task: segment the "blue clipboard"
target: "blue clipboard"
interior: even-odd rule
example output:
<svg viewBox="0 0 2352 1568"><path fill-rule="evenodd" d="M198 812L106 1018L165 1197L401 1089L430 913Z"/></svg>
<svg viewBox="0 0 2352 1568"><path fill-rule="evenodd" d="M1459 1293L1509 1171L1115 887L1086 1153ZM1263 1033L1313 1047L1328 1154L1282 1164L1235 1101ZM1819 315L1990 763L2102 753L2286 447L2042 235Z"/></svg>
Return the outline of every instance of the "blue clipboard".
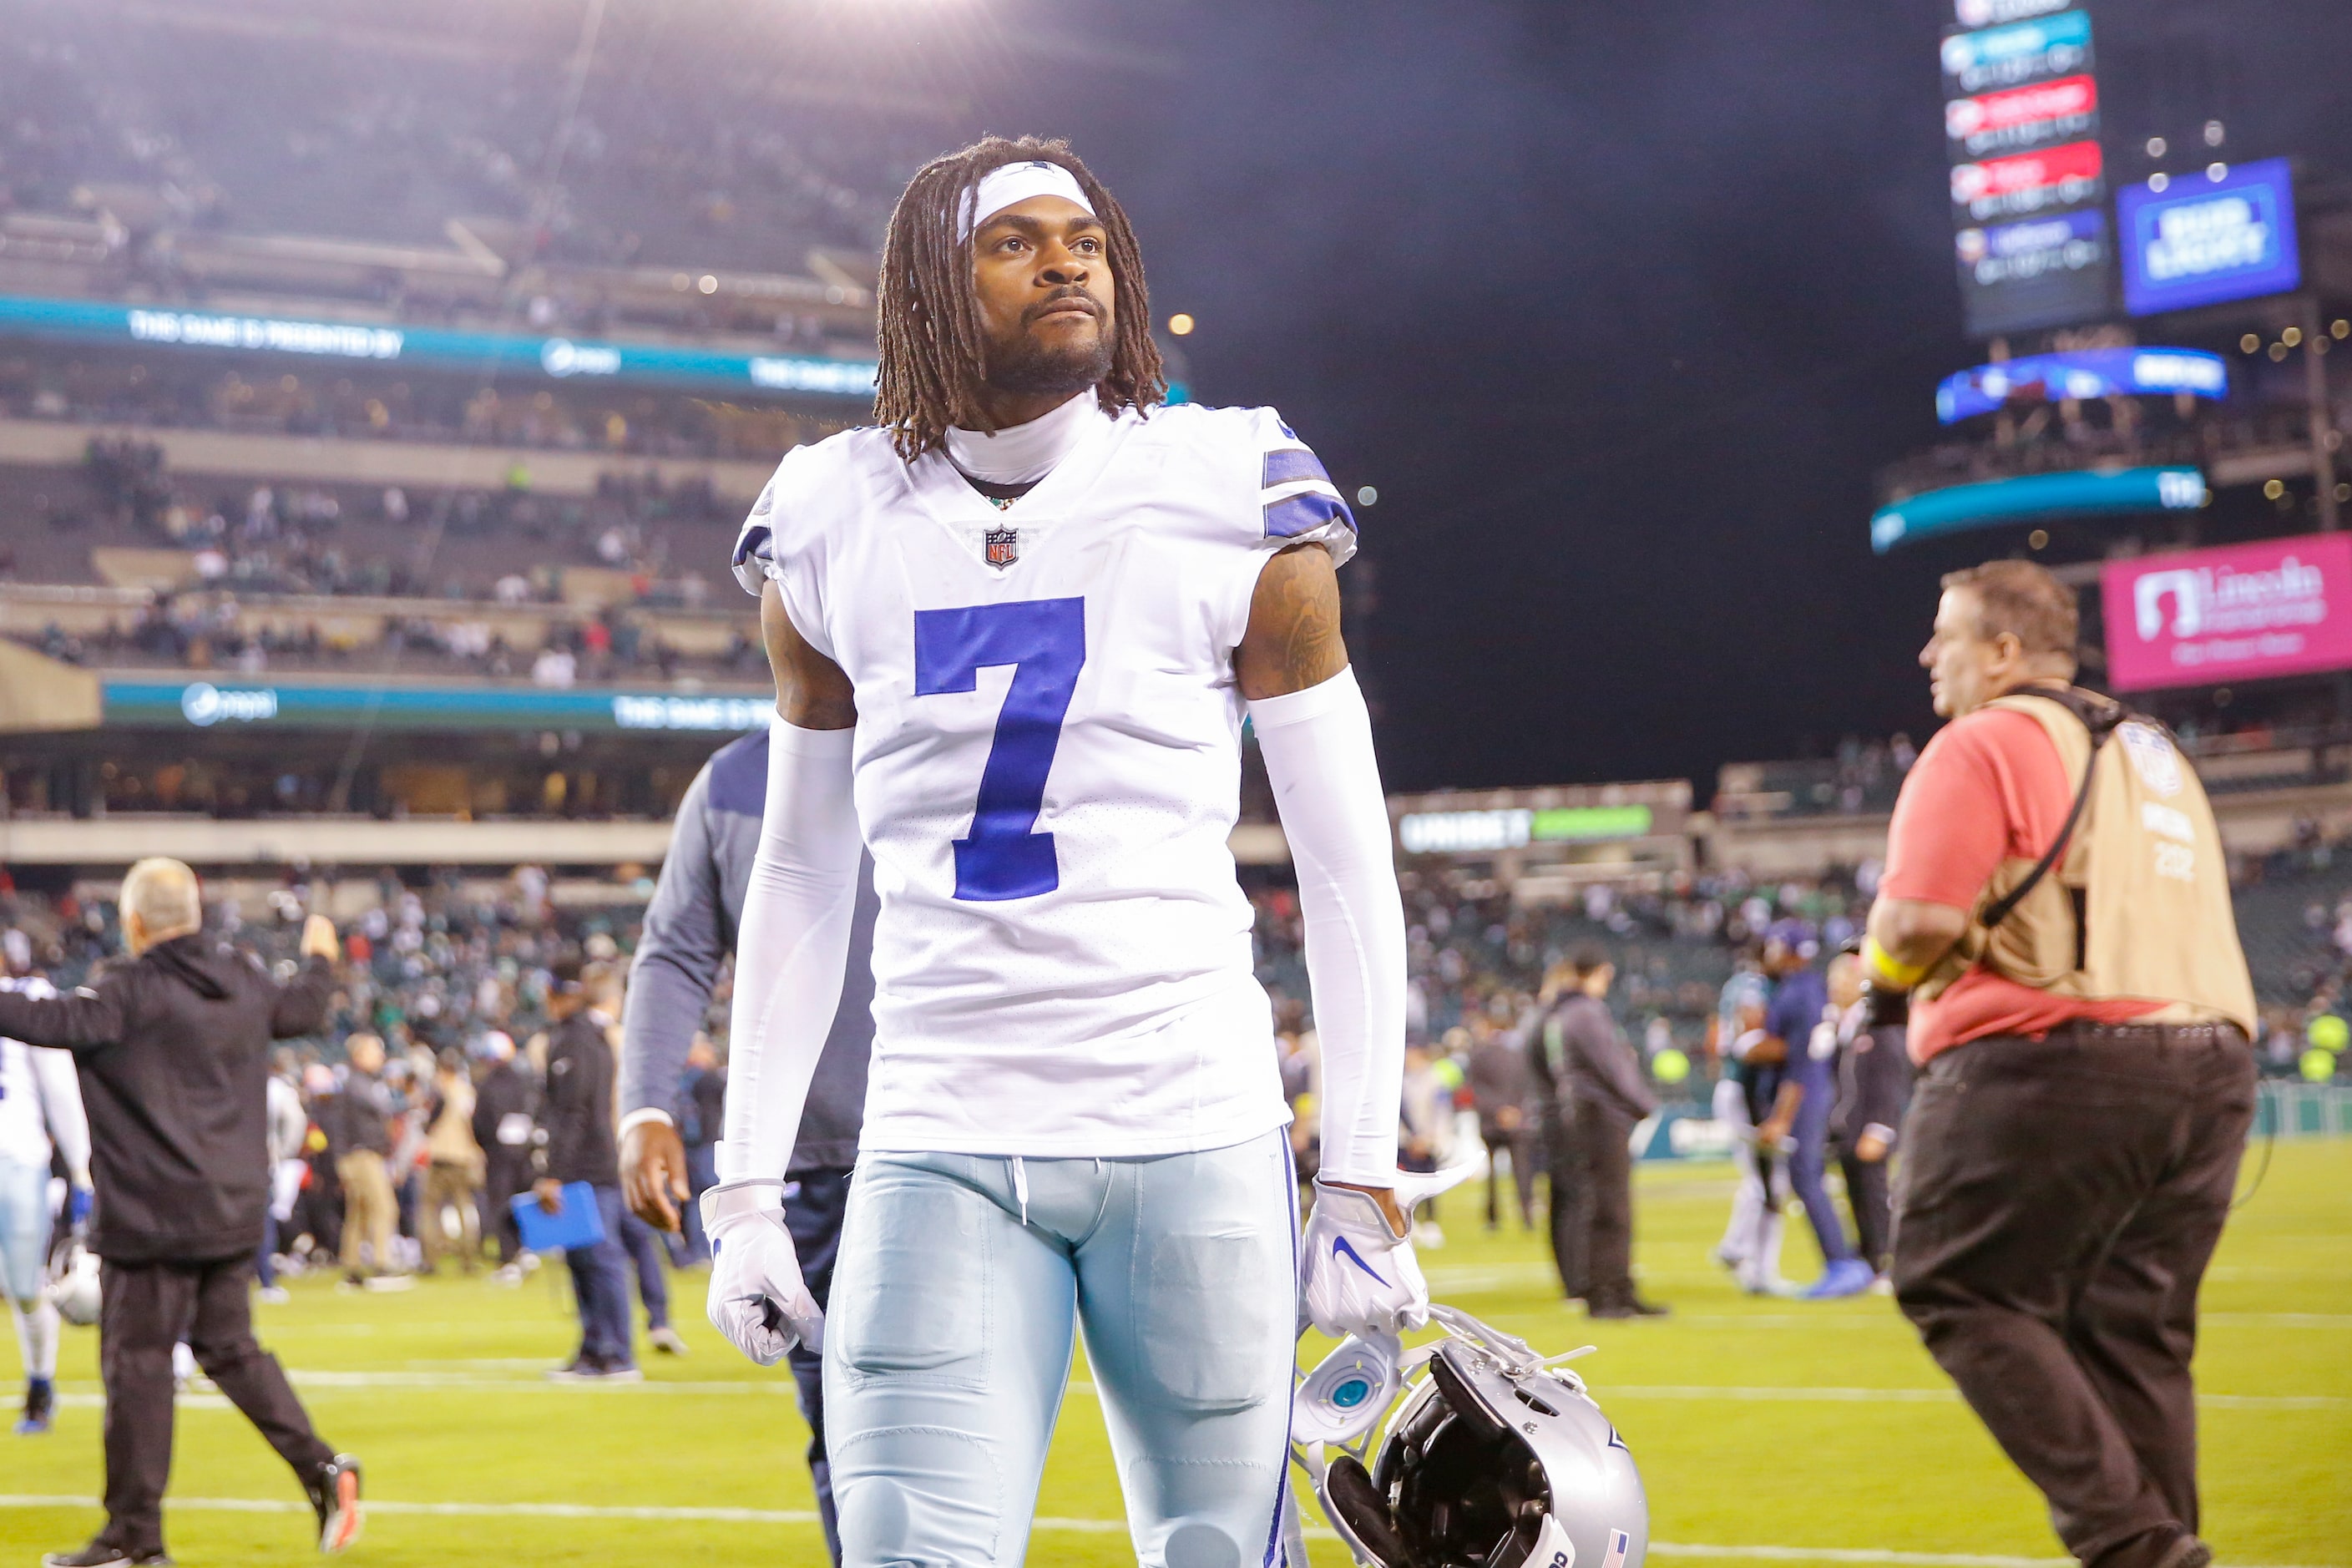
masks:
<svg viewBox="0 0 2352 1568"><path fill-rule="evenodd" d="M533 1252L590 1248L604 1239L605 1233L593 1187L586 1182L573 1182L561 1188L561 1211L551 1215L541 1210L533 1193L517 1194L509 1202L520 1228L524 1247Z"/></svg>

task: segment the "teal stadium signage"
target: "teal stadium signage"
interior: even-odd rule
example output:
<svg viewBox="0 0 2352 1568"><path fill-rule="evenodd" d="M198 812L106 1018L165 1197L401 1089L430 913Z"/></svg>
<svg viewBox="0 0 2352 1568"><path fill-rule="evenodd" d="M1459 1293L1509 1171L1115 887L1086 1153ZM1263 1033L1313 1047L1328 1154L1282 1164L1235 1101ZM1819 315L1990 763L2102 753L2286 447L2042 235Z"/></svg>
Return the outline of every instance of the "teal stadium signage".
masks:
<svg viewBox="0 0 2352 1568"><path fill-rule="evenodd" d="M607 342L482 331L131 306L83 300L0 296L0 335L151 346L169 350L219 351L410 365L470 374L560 381L603 380L753 393L835 396L868 400L873 395L877 364L870 359L835 359L805 355L749 355L662 344Z"/></svg>
<svg viewBox="0 0 2352 1568"><path fill-rule="evenodd" d="M377 728L413 731L488 730L633 732L735 733L763 727L774 709L765 693L715 694L634 691L608 689L368 684L288 679L274 681L160 680L135 677L107 677L101 683L103 723L109 727L207 731Z"/></svg>
<svg viewBox="0 0 2352 1568"><path fill-rule="evenodd" d="M2143 467L2043 473L1923 491L1879 508L1870 521L1873 551L1883 554L1896 546L1941 534L2037 521L2095 516L2195 510L2206 505L2210 493L2201 471L2189 467Z"/></svg>

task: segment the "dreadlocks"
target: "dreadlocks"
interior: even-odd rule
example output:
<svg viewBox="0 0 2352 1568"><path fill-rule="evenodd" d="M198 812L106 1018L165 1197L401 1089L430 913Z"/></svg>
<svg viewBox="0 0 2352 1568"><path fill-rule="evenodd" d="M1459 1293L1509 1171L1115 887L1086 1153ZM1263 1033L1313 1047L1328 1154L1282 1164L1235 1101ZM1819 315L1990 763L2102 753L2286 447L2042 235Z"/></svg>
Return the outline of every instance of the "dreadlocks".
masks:
<svg viewBox="0 0 2352 1568"><path fill-rule="evenodd" d="M1062 140L1016 139L988 137L963 151L934 160L916 174L894 209L885 243L878 292L879 365L875 412L876 423L892 429L894 448L908 463L941 446L950 426L976 427L984 419L975 395L987 349L973 283L971 240L958 237L959 218L982 177L1003 164L1032 161L1052 162L1068 171L1085 192L1106 233L1109 268L1116 284L1111 368L1097 388L1104 410L1156 405L1166 395L1160 358L1150 332L1150 314L1139 247L1122 208Z"/></svg>

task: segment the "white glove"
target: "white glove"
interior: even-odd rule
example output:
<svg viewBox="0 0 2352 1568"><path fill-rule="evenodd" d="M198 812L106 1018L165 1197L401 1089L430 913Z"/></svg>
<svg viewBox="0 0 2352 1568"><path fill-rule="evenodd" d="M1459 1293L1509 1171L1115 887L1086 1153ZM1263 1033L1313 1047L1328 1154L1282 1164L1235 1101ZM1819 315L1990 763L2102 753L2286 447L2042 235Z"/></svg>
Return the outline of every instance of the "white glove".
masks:
<svg viewBox="0 0 2352 1568"><path fill-rule="evenodd" d="M805 1287L782 1207L782 1182L771 1179L736 1181L706 1191L701 1199L703 1221L714 1258L707 1304L709 1320L727 1340L760 1366L772 1366L797 1344L806 1343L813 1352L822 1349L823 1313Z"/></svg>
<svg viewBox="0 0 2352 1568"><path fill-rule="evenodd" d="M1391 1334L1422 1327L1428 1316L1429 1295L1410 1241L1393 1232L1371 1193L1328 1184L1317 1180L1315 1204L1306 1229L1301 1270L1301 1292L1307 1316L1315 1328L1330 1336Z"/></svg>
<svg viewBox="0 0 2352 1568"><path fill-rule="evenodd" d="M1391 1231L1372 1194L1354 1188L1329 1185L1317 1179L1316 1202L1306 1230L1301 1262L1301 1296L1308 1321L1326 1335L1392 1335L1422 1327L1428 1319L1429 1293L1410 1240ZM1414 1206L1485 1171L1488 1156L1481 1148L1471 1158L1432 1173L1396 1173L1393 1190L1400 1209L1409 1215Z"/></svg>

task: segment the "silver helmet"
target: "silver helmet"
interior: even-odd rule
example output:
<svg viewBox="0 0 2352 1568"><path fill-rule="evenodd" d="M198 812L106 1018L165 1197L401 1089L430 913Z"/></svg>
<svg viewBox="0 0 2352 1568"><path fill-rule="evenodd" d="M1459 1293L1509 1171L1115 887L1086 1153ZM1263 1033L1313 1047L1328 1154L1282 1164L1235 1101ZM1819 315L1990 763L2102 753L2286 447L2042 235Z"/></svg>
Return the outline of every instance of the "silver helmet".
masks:
<svg viewBox="0 0 2352 1568"><path fill-rule="evenodd" d="M1642 1568L1649 1522L1643 1487L1630 1451L1576 1374L1558 1366L1584 1350L1551 1358L1454 1309L1433 1305L1431 1318L1447 1337L1407 1353L1393 1336L1351 1336L1302 1381L1294 1402L1294 1456L1311 1479L1327 1517L1360 1562L1380 1568ZM1397 1407L1374 1448L1373 1430L1392 1403Z"/></svg>
<svg viewBox="0 0 2352 1568"><path fill-rule="evenodd" d="M100 1303L100 1259L88 1249L77 1233L63 1239L52 1254L45 1293L64 1321L79 1326L92 1326L99 1322Z"/></svg>

